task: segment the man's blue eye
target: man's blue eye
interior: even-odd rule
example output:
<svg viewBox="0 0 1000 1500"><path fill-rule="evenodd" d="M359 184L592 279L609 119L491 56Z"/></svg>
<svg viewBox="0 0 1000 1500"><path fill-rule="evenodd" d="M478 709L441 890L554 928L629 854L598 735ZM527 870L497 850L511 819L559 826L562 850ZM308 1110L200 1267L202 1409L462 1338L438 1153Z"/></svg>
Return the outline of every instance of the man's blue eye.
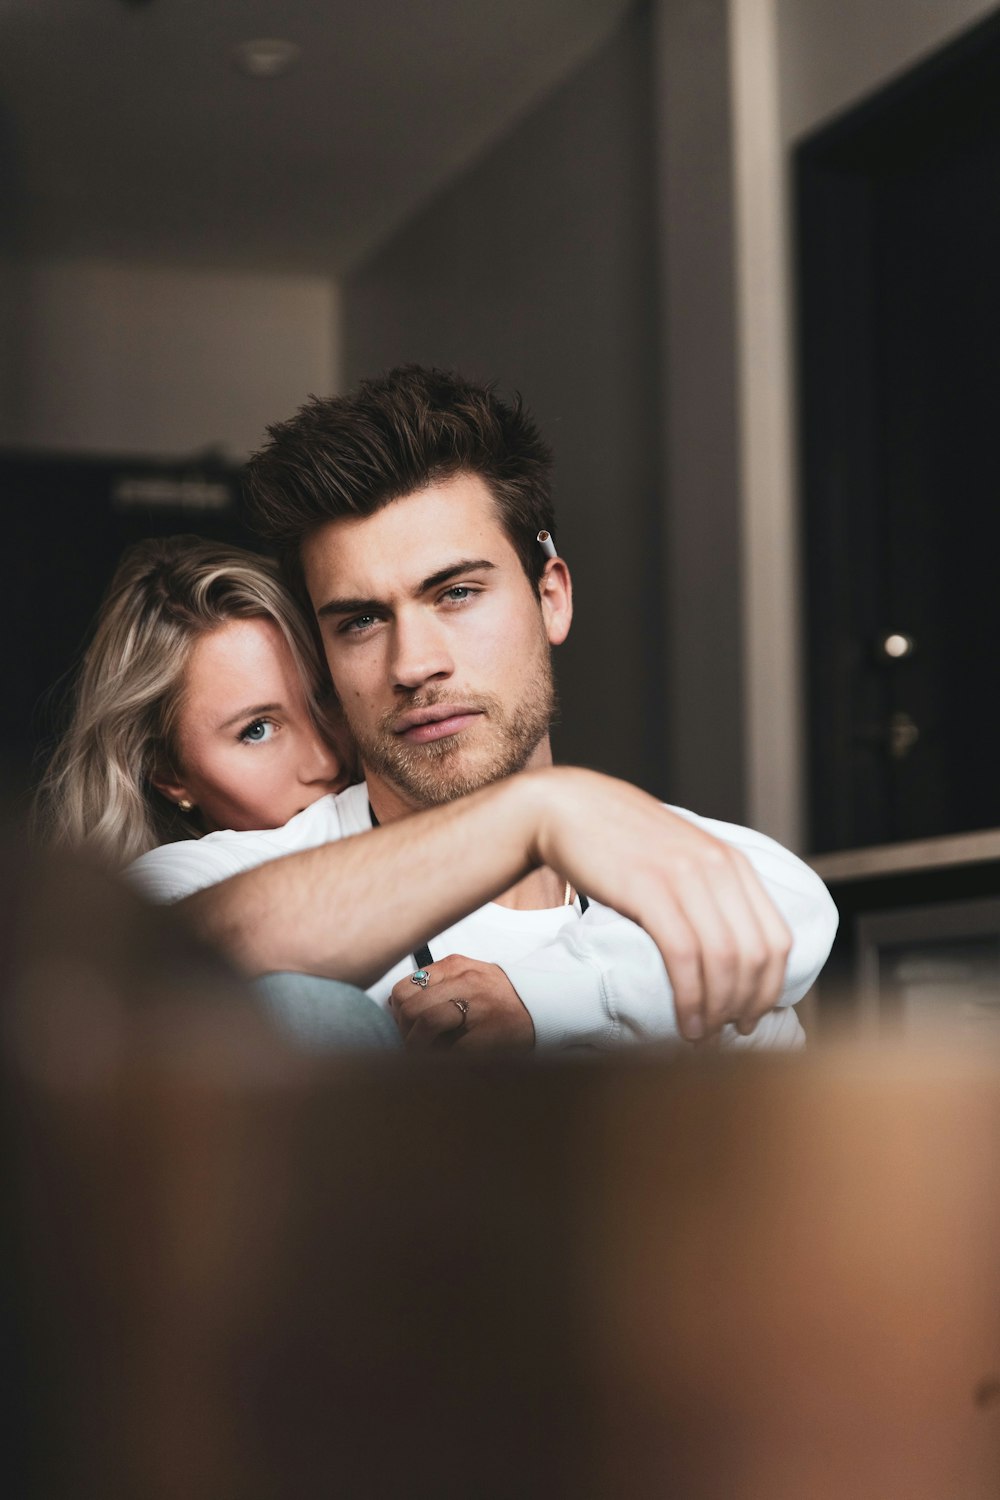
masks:
<svg viewBox="0 0 1000 1500"><path fill-rule="evenodd" d="M474 592L469 586L463 586L458 585L450 587L445 596L458 602L462 602Z"/></svg>
<svg viewBox="0 0 1000 1500"><path fill-rule="evenodd" d="M346 621L341 628L344 632L359 631L363 631L369 628L375 622L377 617L371 614L366 614Z"/></svg>

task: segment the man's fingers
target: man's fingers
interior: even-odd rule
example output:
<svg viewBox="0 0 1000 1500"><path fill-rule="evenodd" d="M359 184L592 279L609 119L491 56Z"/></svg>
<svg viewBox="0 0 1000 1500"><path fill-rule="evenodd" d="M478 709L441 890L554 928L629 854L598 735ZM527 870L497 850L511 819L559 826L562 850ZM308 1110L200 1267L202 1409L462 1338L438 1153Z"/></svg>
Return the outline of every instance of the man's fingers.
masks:
<svg viewBox="0 0 1000 1500"><path fill-rule="evenodd" d="M743 1034L750 1034L760 1017L772 1009L781 995L793 939L791 931L766 892L748 861L736 851L732 851L734 865L748 900L758 920L765 944L765 954L757 990L757 999L752 1011L747 1013L739 1027Z"/></svg>
<svg viewBox="0 0 1000 1500"><path fill-rule="evenodd" d="M725 868L713 869L710 876L700 869L693 869L684 881L682 903L683 911L700 943L703 990L703 1015L706 1031L713 1035L729 1022L739 1022L748 1014L755 1016L767 946L757 916L735 871L726 862Z"/></svg>
<svg viewBox="0 0 1000 1500"><path fill-rule="evenodd" d="M702 929L705 939L706 1009L711 1029L717 1030L729 1022L752 1029L759 1017L772 1007L774 999L770 986L773 969L773 935L766 931L760 902L756 900L755 878L749 870L745 880L739 864L728 852L723 867L713 872L712 881L698 891L706 911Z"/></svg>
<svg viewBox="0 0 1000 1500"><path fill-rule="evenodd" d="M709 867L694 859L674 884L679 894L677 904L660 894L655 932L652 922L649 929L658 942L672 983L679 1030L690 1041L716 1033L727 1023L735 1023L745 1034L753 1029L760 1017L773 1007L781 988L789 938L786 927L757 882L752 870L728 850L724 859L713 861Z"/></svg>
<svg viewBox="0 0 1000 1500"><path fill-rule="evenodd" d="M705 988L702 961L702 941L698 932L680 905L668 891L660 890L654 903L655 909L646 928L656 942L664 961L674 994L675 1010L679 1029L685 1038L692 1041L700 1040L706 1033Z"/></svg>

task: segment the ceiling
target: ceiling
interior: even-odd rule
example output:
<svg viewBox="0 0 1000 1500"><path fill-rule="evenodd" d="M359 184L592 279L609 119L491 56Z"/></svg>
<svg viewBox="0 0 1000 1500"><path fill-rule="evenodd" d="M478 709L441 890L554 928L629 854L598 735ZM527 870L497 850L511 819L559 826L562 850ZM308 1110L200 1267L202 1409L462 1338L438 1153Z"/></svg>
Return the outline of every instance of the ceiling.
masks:
<svg viewBox="0 0 1000 1500"><path fill-rule="evenodd" d="M7 252L342 273L361 259L606 40L631 0L280 0L0 0L0 190L4 206L2 242ZM283 76L254 80L233 61L237 44L258 37L287 38L302 48L296 64Z"/></svg>

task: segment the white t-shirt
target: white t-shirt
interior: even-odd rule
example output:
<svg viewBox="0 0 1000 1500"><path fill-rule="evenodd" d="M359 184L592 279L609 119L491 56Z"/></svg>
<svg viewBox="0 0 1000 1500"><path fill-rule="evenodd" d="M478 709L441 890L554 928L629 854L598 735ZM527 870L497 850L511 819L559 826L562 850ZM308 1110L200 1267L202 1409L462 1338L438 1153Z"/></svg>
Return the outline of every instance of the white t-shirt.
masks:
<svg viewBox="0 0 1000 1500"><path fill-rule="evenodd" d="M582 917L578 906L522 911L489 903L427 941L434 960L454 953L502 967L532 1017L538 1046L612 1046L621 1042L679 1038L670 982L657 947L642 928L592 899ZM348 837L371 829L367 789L363 783L317 801L280 828L255 832L220 832L154 849L137 859L127 872L129 880L153 902L171 903L276 858ZM793 943L779 1004L746 1039L727 1026L722 1040L737 1047L797 1046L804 1037L793 1007L811 987L829 953L837 925L836 907L818 876L807 865L763 834L673 808L675 813L744 852L792 932ZM393 985L416 967L407 955L368 990L384 1009Z"/></svg>

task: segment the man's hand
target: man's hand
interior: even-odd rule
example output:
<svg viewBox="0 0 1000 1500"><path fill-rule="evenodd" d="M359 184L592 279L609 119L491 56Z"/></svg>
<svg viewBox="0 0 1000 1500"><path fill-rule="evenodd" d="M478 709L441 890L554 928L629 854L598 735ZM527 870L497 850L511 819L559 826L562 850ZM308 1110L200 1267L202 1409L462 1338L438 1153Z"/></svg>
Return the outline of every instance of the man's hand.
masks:
<svg viewBox="0 0 1000 1500"><path fill-rule="evenodd" d="M458 955L451 955L433 963L427 970L428 984L421 988L408 976L394 986L388 1004L408 1050L454 1047L464 1050L502 1049L509 1051L528 1050L534 1046L534 1029L532 1020L502 968Z"/></svg>
<svg viewBox="0 0 1000 1500"><path fill-rule="evenodd" d="M678 1026L687 1039L698 1042L731 1022L746 1036L779 999L793 938L745 856L674 813L637 788L583 771L561 767L544 786L549 807L538 846L540 860L573 880L578 887L644 927L659 947L673 987Z"/></svg>

